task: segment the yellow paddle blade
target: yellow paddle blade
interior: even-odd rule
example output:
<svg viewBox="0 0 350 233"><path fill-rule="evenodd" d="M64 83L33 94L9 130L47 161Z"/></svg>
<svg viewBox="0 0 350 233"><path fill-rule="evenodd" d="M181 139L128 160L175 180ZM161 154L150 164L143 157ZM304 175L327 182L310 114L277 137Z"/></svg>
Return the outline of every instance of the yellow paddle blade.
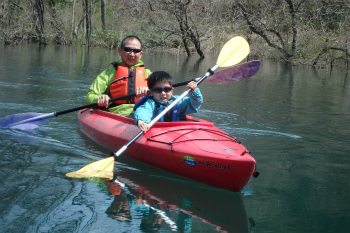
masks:
<svg viewBox="0 0 350 233"><path fill-rule="evenodd" d="M220 67L227 67L232 66L239 63L241 61L249 54L250 50L250 48L248 42L243 38L239 36L235 37L234 37L227 42L221 50L217 61L217 65Z"/></svg>
<svg viewBox="0 0 350 233"><path fill-rule="evenodd" d="M66 174L66 176L74 178L82 178L97 177L104 178L113 179L114 159L114 157L109 157L109 158L97 161L90 164L75 172L71 172Z"/></svg>

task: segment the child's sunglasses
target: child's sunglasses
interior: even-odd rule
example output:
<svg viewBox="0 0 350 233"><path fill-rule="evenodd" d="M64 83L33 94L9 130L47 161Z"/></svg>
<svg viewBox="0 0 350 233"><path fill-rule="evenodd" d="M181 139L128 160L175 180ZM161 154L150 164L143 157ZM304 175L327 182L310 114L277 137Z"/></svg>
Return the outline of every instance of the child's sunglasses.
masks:
<svg viewBox="0 0 350 233"><path fill-rule="evenodd" d="M169 87L163 87L165 88L157 87L150 90L153 92L158 93L162 93L163 90L165 93L170 93L168 92L172 91L172 86Z"/></svg>
<svg viewBox="0 0 350 233"><path fill-rule="evenodd" d="M126 52L134 52L136 55L136 53L140 53L142 50L141 49L137 49L128 47L123 47L123 50Z"/></svg>

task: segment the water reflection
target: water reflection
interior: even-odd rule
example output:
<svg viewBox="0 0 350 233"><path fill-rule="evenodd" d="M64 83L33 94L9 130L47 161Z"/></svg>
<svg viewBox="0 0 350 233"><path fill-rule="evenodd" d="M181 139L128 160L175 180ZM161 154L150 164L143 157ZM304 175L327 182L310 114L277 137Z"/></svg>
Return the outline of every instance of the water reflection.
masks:
<svg viewBox="0 0 350 233"><path fill-rule="evenodd" d="M222 232L249 232L249 226L242 193L236 193L204 186L199 187L194 183L185 181L181 181L152 174L145 175L144 171L135 171L123 169L115 173L114 179L110 181L105 180L103 181L108 188L109 192L114 195L114 199L110 206L107 208L106 212L109 217L123 222L132 220L131 210L138 213L143 216L139 227L146 232L155 232L164 228L179 232L191 232L194 219L199 220L203 223L209 224L214 230Z"/></svg>
<svg viewBox="0 0 350 233"><path fill-rule="evenodd" d="M106 211L107 215L112 218L123 222L132 220L131 209L135 209L142 214L142 217L140 227L141 230L145 230L147 232L154 232L160 230L161 226L164 222L170 226L173 231L177 231L177 227L175 223L170 219L164 211L154 206L154 204L150 205L146 203L148 202L141 197L143 196L137 196L131 192L128 188L125 183L120 182L116 177L114 180L106 182L112 195L114 195L114 200L111 205Z"/></svg>
<svg viewBox="0 0 350 233"><path fill-rule="evenodd" d="M16 141L24 144L33 145L38 145L43 144L42 138L46 137L45 136L43 132L37 131L26 131L10 129L0 129L0 138L12 139Z"/></svg>

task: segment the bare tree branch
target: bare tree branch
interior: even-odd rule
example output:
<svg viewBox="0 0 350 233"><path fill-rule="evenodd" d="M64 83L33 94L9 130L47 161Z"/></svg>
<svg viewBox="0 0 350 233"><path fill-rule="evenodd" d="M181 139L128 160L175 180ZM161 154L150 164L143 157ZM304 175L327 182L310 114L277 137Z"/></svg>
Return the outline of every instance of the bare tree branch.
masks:
<svg viewBox="0 0 350 233"><path fill-rule="evenodd" d="M316 65L321 57L322 57L322 55L330 51L330 50L334 50L343 52L345 54L346 58L350 57L350 54L347 49L335 47L328 46L324 48L318 55L314 61L312 65L313 67L316 66ZM349 60L347 59L346 59L347 61Z"/></svg>
<svg viewBox="0 0 350 233"><path fill-rule="evenodd" d="M284 0L287 4L289 11L291 21L290 25L284 25L285 27L289 26L292 31L292 42L290 46L284 41L288 41L288 39L284 40L280 32L274 28L269 27L264 23L256 17L248 13L248 10L244 7L242 3L238 3L238 5L241 9L244 17L251 31L257 34L265 40L269 46L276 49L281 53L284 60L288 62L295 57L297 49L298 36L298 32L296 20L297 14L300 7L305 1L305 0L300 1L295 7L295 5L292 0ZM280 45L274 43L271 39L265 32L270 32L277 36L279 41ZM259 25L252 22L249 18L252 18L258 21Z"/></svg>
<svg viewBox="0 0 350 233"><path fill-rule="evenodd" d="M151 3L151 0L147 0L148 5L149 5L151 10L160 12L160 11L164 11L169 13L175 17L177 24L177 28L172 25L168 24L165 26L159 26L164 25L164 21L156 23L153 19L152 22L157 25L158 28L162 28L164 31L171 32L175 35L178 35L181 39L182 43L184 46L187 56L191 56L191 52L189 46L189 42L192 42L197 52L201 58L204 58L204 54L201 48L200 37L196 26L193 21L189 18L188 13L188 7L190 6L191 0L185 0L187 1L178 0L155 1L156 4ZM155 5L159 8L156 11Z"/></svg>

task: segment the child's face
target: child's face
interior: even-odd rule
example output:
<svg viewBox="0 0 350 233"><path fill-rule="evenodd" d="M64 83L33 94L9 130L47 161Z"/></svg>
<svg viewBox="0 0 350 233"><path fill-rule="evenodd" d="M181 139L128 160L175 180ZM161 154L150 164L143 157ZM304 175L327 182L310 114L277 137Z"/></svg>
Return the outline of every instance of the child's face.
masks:
<svg viewBox="0 0 350 233"><path fill-rule="evenodd" d="M150 95L155 99L162 102L167 102L171 98L174 88L173 89L169 83L170 82L156 82L156 83L152 89ZM163 87L163 91L162 89ZM167 91L169 92L166 92Z"/></svg>

